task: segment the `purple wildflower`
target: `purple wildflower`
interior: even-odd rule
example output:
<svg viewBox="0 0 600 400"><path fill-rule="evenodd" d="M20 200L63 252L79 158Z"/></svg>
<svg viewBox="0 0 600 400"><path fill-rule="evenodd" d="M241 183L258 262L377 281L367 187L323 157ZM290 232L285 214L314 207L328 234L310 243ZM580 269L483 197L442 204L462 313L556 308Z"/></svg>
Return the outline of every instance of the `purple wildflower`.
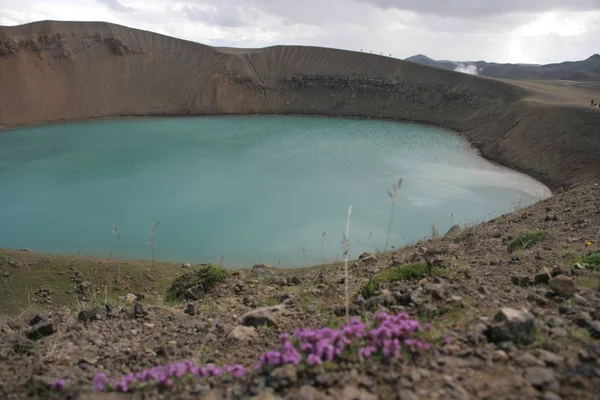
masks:
<svg viewBox="0 0 600 400"><path fill-rule="evenodd" d="M314 354L309 354L307 359L307 363L310 365L320 365L322 362L322 360L318 355Z"/></svg>
<svg viewBox="0 0 600 400"><path fill-rule="evenodd" d="M59 391L65 388L66 386L66 380L62 379L58 379L60 380L55 380L51 385L51 389L54 390Z"/></svg>

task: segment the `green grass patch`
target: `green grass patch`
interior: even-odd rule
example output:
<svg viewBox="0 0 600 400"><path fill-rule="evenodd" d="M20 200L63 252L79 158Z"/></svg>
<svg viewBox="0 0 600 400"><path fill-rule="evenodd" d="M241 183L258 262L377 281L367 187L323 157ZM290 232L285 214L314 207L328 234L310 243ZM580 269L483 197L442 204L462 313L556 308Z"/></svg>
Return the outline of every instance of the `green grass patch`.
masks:
<svg viewBox="0 0 600 400"><path fill-rule="evenodd" d="M589 268L596 270L600 270L600 254L596 253L595 253L588 256L583 259L583 263Z"/></svg>
<svg viewBox="0 0 600 400"><path fill-rule="evenodd" d="M508 246L508 251L511 253L519 249L527 249L542 241L546 238L546 232L539 230L534 230L530 231L526 231L522 232L516 237L509 241Z"/></svg>
<svg viewBox="0 0 600 400"><path fill-rule="evenodd" d="M143 293L147 303L163 302L164 292L181 270L180 263L153 262L141 260L123 260L20 251L0 248L0 315L12 315L50 309L55 310L65 307L75 309L86 308L106 302L114 305L119 303L121 297L131 293ZM85 301L78 297L73 289L79 284L74 281L75 275L90 283L89 297ZM51 290L52 304L36 303L36 291L43 287Z"/></svg>
<svg viewBox="0 0 600 400"><path fill-rule="evenodd" d="M600 291L600 276L591 276L587 275L589 276L581 276L577 277L577 282L578 286L585 288L593 289L598 290Z"/></svg>
<svg viewBox="0 0 600 400"><path fill-rule="evenodd" d="M395 267L382 271L369 280L365 286L361 290L362 296L366 298L372 297L380 288L384 284L389 284L395 282L412 279L421 279L428 275L430 271L427 265L423 263L414 263L408 265ZM433 270L433 274L435 275L437 271Z"/></svg>
<svg viewBox="0 0 600 400"><path fill-rule="evenodd" d="M225 280L229 275L229 271L222 267L217 265L208 265L199 268L198 270L182 275L175 279L167 291L165 299L168 302L178 301L182 299L186 290L192 287L200 285L203 289L204 293L208 292L219 283Z"/></svg>

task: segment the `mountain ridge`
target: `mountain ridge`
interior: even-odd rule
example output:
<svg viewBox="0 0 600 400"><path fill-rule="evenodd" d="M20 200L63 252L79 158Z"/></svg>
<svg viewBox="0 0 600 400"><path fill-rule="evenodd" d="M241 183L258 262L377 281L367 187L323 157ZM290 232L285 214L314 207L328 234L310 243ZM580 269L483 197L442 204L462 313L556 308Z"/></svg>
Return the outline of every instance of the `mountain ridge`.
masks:
<svg viewBox="0 0 600 400"><path fill-rule="evenodd" d="M600 175L595 156L600 150L594 127L600 125L600 110L589 108L590 96L600 99L600 90L549 86L538 86L463 74L378 55L318 47L277 46L260 49L232 49L218 48L113 24L103 23L46 21L13 27L0 27L0 129L31 124L116 117L236 114L301 114L390 119L426 123L449 128L464 135L489 159L529 174L545 183L552 189L575 187L596 180Z"/></svg>
<svg viewBox="0 0 600 400"><path fill-rule="evenodd" d="M490 77L508 79L545 79L562 80L585 81L600 81L600 54L595 54L584 60L576 61L566 61L558 63L542 64L512 63L501 63L481 61L462 61L436 60L422 54L418 54L407 58L404 60L448 70L455 70L460 64L476 66L478 75Z"/></svg>

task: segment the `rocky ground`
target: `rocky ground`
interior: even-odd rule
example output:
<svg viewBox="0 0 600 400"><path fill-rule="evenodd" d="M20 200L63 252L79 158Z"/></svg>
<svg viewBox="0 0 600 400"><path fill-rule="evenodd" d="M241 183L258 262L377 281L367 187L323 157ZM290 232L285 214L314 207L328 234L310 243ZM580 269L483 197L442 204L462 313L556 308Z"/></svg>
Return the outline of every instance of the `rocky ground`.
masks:
<svg viewBox="0 0 600 400"><path fill-rule="evenodd" d="M155 398L360 399L595 399L600 388L600 263L596 264L600 244L600 186L593 185L563 193L525 209L470 228L389 253L366 255L350 263L351 313L369 323L378 309L392 314L406 313L422 322L431 322L431 330L418 334L418 339L432 344L433 350L407 353L397 361L383 355L366 359L344 355L322 365L293 364L253 371L241 378L182 379L171 386L150 385L125 394L91 392L92 380L100 371L114 377L188 359L201 366L210 363L255 366L261 353L280 347L280 334L300 328L340 327L345 321L343 264L282 271L264 265L233 272L210 291L189 292L185 301L161 305L149 295L110 300L109 307L99 304L78 310L49 308L47 291L35 289L41 312L7 316L0 320L0 398L15 399L29 397L99 399ZM389 282L379 273L414 268L415 262L427 266L423 275ZM1 272L10 274L19 262L20 252L5 252ZM56 379L64 379L66 387L60 391L49 388ZM27 253L28 261L35 265L35 257Z"/></svg>

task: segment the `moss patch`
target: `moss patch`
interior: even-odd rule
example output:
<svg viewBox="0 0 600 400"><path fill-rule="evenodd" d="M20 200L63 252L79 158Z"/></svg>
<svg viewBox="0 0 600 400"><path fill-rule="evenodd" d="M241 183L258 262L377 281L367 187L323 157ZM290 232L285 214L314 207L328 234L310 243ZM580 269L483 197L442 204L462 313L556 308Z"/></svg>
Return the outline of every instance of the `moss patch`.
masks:
<svg viewBox="0 0 600 400"><path fill-rule="evenodd" d="M529 248L542 241L546 238L546 232L539 230L523 231L516 237L509 241L508 246L508 251L511 253L519 249L525 249Z"/></svg>
<svg viewBox="0 0 600 400"><path fill-rule="evenodd" d="M408 265L395 267L382 271L369 280L365 286L361 290L361 294L366 298L372 297L380 288L382 284L387 284L399 281L414 279L420 279L428 275L429 269L427 265L423 263L414 263Z"/></svg>
<svg viewBox="0 0 600 400"><path fill-rule="evenodd" d="M178 301L183 299L185 291L190 288L196 286L202 286L204 292L208 292L219 283L225 280L229 276L229 272L221 266L213 265L206 265L193 272L182 275L175 279L167 291L165 300L169 302Z"/></svg>

